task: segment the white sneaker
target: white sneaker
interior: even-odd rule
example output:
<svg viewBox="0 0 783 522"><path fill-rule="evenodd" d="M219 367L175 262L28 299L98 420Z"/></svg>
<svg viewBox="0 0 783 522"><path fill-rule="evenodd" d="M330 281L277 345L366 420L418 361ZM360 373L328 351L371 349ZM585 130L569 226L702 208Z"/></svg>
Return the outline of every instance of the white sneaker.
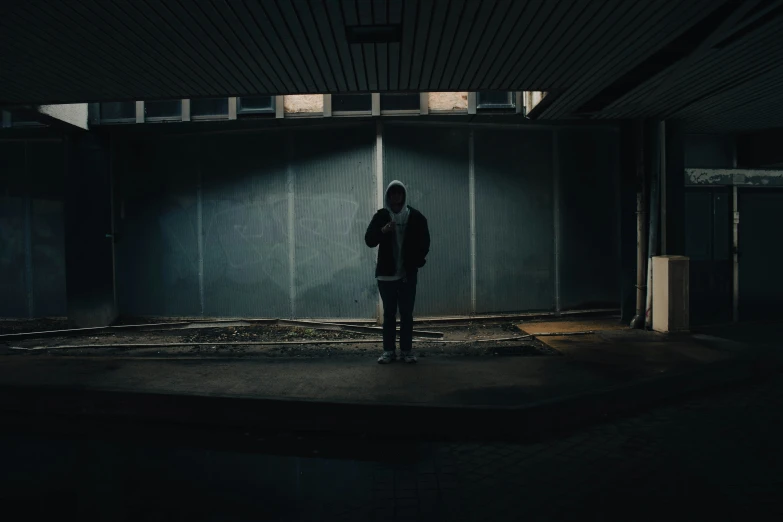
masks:
<svg viewBox="0 0 783 522"><path fill-rule="evenodd" d="M388 364L392 362L396 359L395 352L389 351L384 351L382 355L377 360L379 364Z"/></svg>
<svg viewBox="0 0 783 522"><path fill-rule="evenodd" d="M417 362L417 358L412 350L408 352L405 352L401 353L401 358L403 358L406 363L415 363Z"/></svg>

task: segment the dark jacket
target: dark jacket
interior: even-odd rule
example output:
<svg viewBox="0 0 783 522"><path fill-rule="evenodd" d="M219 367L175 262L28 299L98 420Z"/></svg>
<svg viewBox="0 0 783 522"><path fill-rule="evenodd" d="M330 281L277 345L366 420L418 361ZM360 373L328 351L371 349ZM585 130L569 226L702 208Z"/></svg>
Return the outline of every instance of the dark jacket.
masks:
<svg viewBox="0 0 783 522"><path fill-rule="evenodd" d="M423 214L410 206L410 213L406 227L402 250L403 256L403 264L406 274L413 274L426 264L426 257L429 253L430 239L427 221ZM394 242L396 238L395 233L383 234L382 229L390 220L389 212L385 209L380 209L374 215L366 231L365 240L367 246L372 248L379 246L378 259L374 276L394 276L396 272L396 266L394 256Z"/></svg>

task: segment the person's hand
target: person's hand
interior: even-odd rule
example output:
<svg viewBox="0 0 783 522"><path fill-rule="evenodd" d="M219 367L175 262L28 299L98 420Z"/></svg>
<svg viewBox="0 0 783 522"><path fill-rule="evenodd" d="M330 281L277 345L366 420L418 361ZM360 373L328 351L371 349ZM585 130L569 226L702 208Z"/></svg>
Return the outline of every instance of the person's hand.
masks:
<svg viewBox="0 0 783 522"><path fill-rule="evenodd" d="M382 229L382 232L385 234L389 233L395 230L395 222L391 221L385 225Z"/></svg>

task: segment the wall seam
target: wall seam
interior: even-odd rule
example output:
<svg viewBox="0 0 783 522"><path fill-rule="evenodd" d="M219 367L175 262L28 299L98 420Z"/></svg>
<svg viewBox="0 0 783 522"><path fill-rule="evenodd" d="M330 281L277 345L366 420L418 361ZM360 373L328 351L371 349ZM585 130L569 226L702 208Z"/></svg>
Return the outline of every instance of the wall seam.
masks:
<svg viewBox="0 0 783 522"><path fill-rule="evenodd" d="M30 319L35 318L35 307L33 285L32 239L32 201L28 187L24 199L24 228L24 242L25 276L27 300L27 312ZM29 181L29 144L26 140L24 143L24 168L25 176Z"/></svg>
<svg viewBox="0 0 783 522"><path fill-rule="evenodd" d="M376 202L376 208L379 209L383 208L383 124L380 120L376 120L376 136L375 159ZM376 319L380 325L383 314L383 304L379 292L377 299L377 304ZM378 253L380 249L378 248L376 252L376 262Z"/></svg>
<svg viewBox="0 0 783 522"><path fill-rule="evenodd" d="M112 267L112 289L114 308L114 313L119 315L119 304L117 291L116 270L116 233L115 210L115 175L114 171L115 141L114 136L110 135L108 139L109 143L108 171L109 179L110 225L110 232Z"/></svg>
<svg viewBox="0 0 783 522"><path fill-rule="evenodd" d="M477 314L477 267L476 263L477 257L476 216L476 196L475 173L475 158L474 131L470 129L469 136L469 146L468 150L469 158L469 204L470 226L470 268L471 272L470 276L471 298L471 314Z"/></svg>
<svg viewBox="0 0 783 522"><path fill-rule="evenodd" d="M295 174L293 166L294 149L293 136L293 132L289 130L286 134L286 148L287 164L286 179L288 202L288 231L289 277L289 287L290 315L292 319L296 317L296 297L295 274L295 205L294 190Z"/></svg>
<svg viewBox="0 0 783 522"><path fill-rule="evenodd" d="M205 311L204 265L204 240L203 236L204 232L203 227L203 198L202 177L201 162L196 170L197 174L197 237L198 259L198 277L200 304L200 312L202 317L204 317Z"/></svg>
<svg viewBox="0 0 783 522"><path fill-rule="evenodd" d="M553 173L553 219L554 251L554 306L556 315L560 315L561 309L561 279L560 256L561 227L560 216L560 160L559 133L555 130L552 135Z"/></svg>

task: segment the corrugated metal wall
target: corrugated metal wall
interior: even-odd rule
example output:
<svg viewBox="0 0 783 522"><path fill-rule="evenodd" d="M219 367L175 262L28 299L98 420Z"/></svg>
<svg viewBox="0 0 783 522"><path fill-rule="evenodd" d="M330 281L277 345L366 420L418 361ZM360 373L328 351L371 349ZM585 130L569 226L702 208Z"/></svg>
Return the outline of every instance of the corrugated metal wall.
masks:
<svg viewBox="0 0 783 522"><path fill-rule="evenodd" d="M558 258L562 309L619 301L616 204L617 134L611 130L429 125L383 122L382 186L377 186L376 123L363 122L328 126L268 129L244 133L181 136L123 133L113 135L113 171L115 181L116 275L119 310L124 315L372 318L377 314L377 287L373 276L376 250L365 247L362 235L377 206L377 194L395 177L408 185L411 204L428 216L432 238L431 252L420 280L416 312L420 317L555 309ZM24 142L0 142L0 292L0 316L65 315L64 245L62 223L62 146L57 143L29 144L25 160Z"/></svg>
<svg viewBox="0 0 783 522"><path fill-rule="evenodd" d="M0 141L0 317L66 316L63 214L63 148L59 141Z"/></svg>
<svg viewBox="0 0 783 522"><path fill-rule="evenodd" d="M375 253L364 245L363 238L367 217L372 215L375 197L374 126L366 124L351 127L283 130L134 141L118 149L117 163L131 165L117 183L118 216L117 275L120 310L122 314L231 317L309 317L370 318L376 314L377 292L373 277Z"/></svg>
<svg viewBox="0 0 783 522"><path fill-rule="evenodd" d="M203 142L208 154L200 168L203 185L203 218L204 314L208 316L290 317L289 273L288 190L286 183L286 140L283 132L267 132L259 134L236 134L211 136Z"/></svg>
<svg viewBox="0 0 783 522"><path fill-rule="evenodd" d="M423 213L428 220L431 238L431 249L427 264L420 272L415 310L417 314L427 316L467 314L471 312L470 211L469 206L469 132L466 128L430 127L387 124L383 133L383 191L394 178L402 181L408 189L409 204Z"/></svg>
<svg viewBox="0 0 783 522"><path fill-rule="evenodd" d="M476 202L476 309L478 313L530 310L549 310L554 308L554 232L552 148L552 131L526 131L477 129L474 134Z"/></svg>
<svg viewBox="0 0 783 522"><path fill-rule="evenodd" d="M118 302L121 313L132 315L195 316L200 315L198 243L197 224L197 169L199 150L196 144L178 140L154 140L124 143L116 139L114 160L115 194L115 227L116 233L115 254L116 279Z"/></svg>
<svg viewBox="0 0 783 522"><path fill-rule="evenodd" d="M294 316L302 317L370 318L376 315L377 289L374 277L375 251L364 245L364 233L375 208L375 191L376 187L374 155L375 137L373 124L327 130L299 130L290 132L289 161L294 197L292 217L294 221L294 267Z"/></svg>

